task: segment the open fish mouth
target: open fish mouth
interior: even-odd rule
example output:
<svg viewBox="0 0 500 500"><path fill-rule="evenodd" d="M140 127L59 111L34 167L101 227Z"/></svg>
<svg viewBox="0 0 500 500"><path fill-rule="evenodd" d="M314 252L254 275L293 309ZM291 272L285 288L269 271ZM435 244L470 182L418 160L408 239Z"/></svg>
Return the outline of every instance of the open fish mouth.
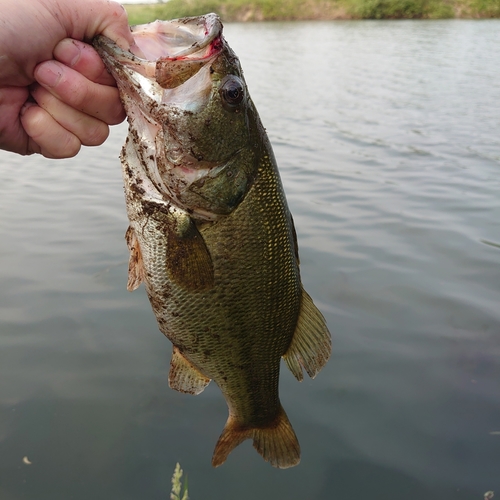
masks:
<svg viewBox="0 0 500 500"><path fill-rule="evenodd" d="M107 37L99 36L94 41L94 45L109 70L115 78L123 94L129 95L137 101L144 101L146 97L152 99L159 104L171 104L187 110L194 111L205 103L210 85L210 79L206 76L192 79L197 73L219 55L223 48L222 24L217 14L208 14L203 16L170 21L157 21L149 24L133 26L131 30L135 43L129 50L123 50Z"/></svg>
<svg viewBox="0 0 500 500"><path fill-rule="evenodd" d="M136 44L127 51L122 50L111 41L103 37L99 37L97 42L101 57L107 59L106 55L130 70L154 81L164 89L170 89L175 88L184 83L193 76L211 59L219 54L222 48L222 24L218 16L214 14L208 14L204 16L171 21L158 21L143 25L138 25L130 28Z"/></svg>
<svg viewBox="0 0 500 500"><path fill-rule="evenodd" d="M244 98L245 86L237 73L226 77L227 63L216 62L230 60L229 66L240 68L222 35L222 24L216 13L203 16L170 21L160 21L131 28L135 43L129 50L123 50L107 37L99 36L94 41L94 46L117 82L130 124L137 141L141 143L140 153L145 173L162 196L203 219L212 219L230 211L248 185L246 176L241 178L238 195L227 194L223 200L212 203L216 195L209 196L212 201L208 201L204 192L226 174L230 176L243 148L240 144L231 145L224 150L215 146L215 142L206 138L216 133L212 111L202 114L219 99L219 88L231 77L230 99L236 97ZM223 68L218 75L212 66L217 65ZM234 105L231 112L241 113ZM228 200L230 205L222 206Z"/></svg>

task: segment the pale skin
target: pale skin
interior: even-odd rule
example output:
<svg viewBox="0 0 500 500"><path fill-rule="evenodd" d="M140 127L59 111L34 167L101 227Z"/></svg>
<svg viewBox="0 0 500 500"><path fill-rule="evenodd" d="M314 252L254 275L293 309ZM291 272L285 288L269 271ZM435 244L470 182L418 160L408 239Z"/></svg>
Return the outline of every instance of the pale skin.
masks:
<svg viewBox="0 0 500 500"><path fill-rule="evenodd" d="M63 158L75 156L83 145L94 146L102 144L108 136L110 125L120 123L125 117L114 80L106 70L100 58L89 44L94 36L102 34L114 40L123 48L129 48L133 42L125 12L120 4L106 0L0 0L0 148L24 155L39 153L48 158Z"/></svg>

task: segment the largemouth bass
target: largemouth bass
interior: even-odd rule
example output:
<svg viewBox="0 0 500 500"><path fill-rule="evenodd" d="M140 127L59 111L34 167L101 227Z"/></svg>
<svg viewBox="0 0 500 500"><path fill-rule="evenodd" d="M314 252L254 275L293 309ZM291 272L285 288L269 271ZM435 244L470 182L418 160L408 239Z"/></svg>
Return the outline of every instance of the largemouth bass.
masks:
<svg viewBox="0 0 500 500"><path fill-rule="evenodd" d="M121 153L129 226L126 237L130 253L128 289L133 291L143 282L161 330L174 345L169 374L169 387L185 393L199 394L213 378L222 391L229 409L229 418L215 447L212 464L219 467L235 447L249 437L264 459L280 469L294 466L300 462L300 445L279 399L278 388L281 357L298 380L303 379L303 369L313 378L330 357L331 339L323 317L301 285L296 235L269 140L248 93L239 60L222 36L222 25L215 13L199 17L157 22L131 28L136 45L126 52L105 37L98 37L93 43L116 81L129 119L129 135Z"/></svg>

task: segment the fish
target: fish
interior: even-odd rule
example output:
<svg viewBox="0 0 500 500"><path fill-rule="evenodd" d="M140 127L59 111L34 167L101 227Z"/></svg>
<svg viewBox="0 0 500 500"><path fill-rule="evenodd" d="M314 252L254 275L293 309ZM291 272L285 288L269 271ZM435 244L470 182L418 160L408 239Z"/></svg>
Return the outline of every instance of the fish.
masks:
<svg viewBox="0 0 500 500"><path fill-rule="evenodd" d="M249 93L238 58L225 40L220 18L213 13L202 16L155 22L130 28L135 44L125 51L103 35L94 39L94 46L116 81L129 123L129 133L121 153L126 206L129 222L126 239L130 254L127 289L133 291L143 282L160 330L173 344L168 382L171 388L186 394L200 394L213 379L226 399L229 416L213 452L212 466L222 465L232 450L246 439L252 439L257 452L273 466L286 469L300 462L300 444L278 396L281 358L300 382L304 371L313 379L331 356L331 337L324 318L301 284L297 237L270 142Z"/></svg>

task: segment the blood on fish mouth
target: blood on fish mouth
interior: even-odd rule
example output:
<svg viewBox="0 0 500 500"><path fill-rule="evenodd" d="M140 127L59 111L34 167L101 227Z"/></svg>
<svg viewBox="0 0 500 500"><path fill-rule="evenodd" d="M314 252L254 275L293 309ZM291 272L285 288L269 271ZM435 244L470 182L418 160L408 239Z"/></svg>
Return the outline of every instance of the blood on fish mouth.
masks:
<svg viewBox="0 0 500 500"><path fill-rule="evenodd" d="M141 25L132 27L132 33L136 44L130 50L136 56L145 60L156 61L160 59L179 60L208 58L219 52L222 48L222 24L217 16L213 14L209 14L203 17L203 22L195 25L174 21L168 24L159 21L145 25ZM206 49L203 54L202 49ZM203 31L199 28L203 27Z"/></svg>

